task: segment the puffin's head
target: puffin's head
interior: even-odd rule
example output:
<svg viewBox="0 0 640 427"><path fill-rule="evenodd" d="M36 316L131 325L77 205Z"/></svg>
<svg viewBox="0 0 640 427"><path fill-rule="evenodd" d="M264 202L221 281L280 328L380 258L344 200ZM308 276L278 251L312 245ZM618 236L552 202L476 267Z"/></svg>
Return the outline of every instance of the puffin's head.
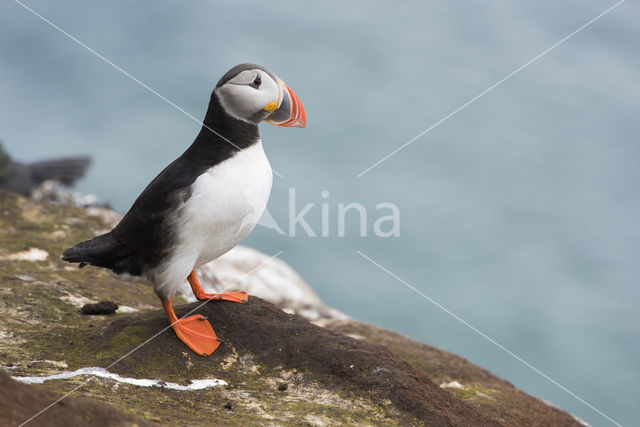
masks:
<svg viewBox="0 0 640 427"><path fill-rule="evenodd" d="M256 125L263 121L279 126L306 128L306 113L300 100L288 86L272 72L256 64L240 64L228 71L220 80L213 91L225 111L233 117Z"/></svg>

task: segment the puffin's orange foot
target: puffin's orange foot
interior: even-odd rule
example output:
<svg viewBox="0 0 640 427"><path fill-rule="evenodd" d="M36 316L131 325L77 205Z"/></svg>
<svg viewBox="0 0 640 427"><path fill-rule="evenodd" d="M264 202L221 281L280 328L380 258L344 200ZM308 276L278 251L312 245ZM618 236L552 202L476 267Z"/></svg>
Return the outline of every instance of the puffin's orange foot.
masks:
<svg viewBox="0 0 640 427"><path fill-rule="evenodd" d="M222 300L234 302L239 303L248 303L248 297L247 293L243 292L231 292L215 294L203 293L196 294L196 298L201 301L206 300L210 300L215 301Z"/></svg>
<svg viewBox="0 0 640 427"><path fill-rule="evenodd" d="M188 277L188 280L191 286L193 292L197 299L202 301L207 300L223 300L235 302L240 303L248 303L248 295L244 292L233 292L214 294L204 292L204 290L201 285L195 274L195 271L192 271Z"/></svg>
<svg viewBox="0 0 640 427"><path fill-rule="evenodd" d="M182 318L173 323L172 327L179 339L183 341L188 347L198 354L204 356L209 356L215 351L220 344L220 342L207 318L201 315L193 315L188 317Z"/></svg>
<svg viewBox="0 0 640 427"><path fill-rule="evenodd" d="M172 307L170 298L162 300L162 302L169 321L178 338L184 342L188 347L198 354L204 356L210 356L217 348L221 342L217 337L209 321L203 315L194 315L184 318L178 319Z"/></svg>

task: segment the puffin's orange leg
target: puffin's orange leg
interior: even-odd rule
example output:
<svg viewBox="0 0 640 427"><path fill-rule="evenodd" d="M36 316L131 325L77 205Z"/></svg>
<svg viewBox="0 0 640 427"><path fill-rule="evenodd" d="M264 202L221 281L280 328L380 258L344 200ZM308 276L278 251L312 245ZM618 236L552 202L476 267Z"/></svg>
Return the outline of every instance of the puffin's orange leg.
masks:
<svg viewBox="0 0 640 427"><path fill-rule="evenodd" d="M248 299L248 295L244 292L231 292L215 294L206 293L203 288L196 276L195 271L192 271L188 277L188 280L191 286L193 292L197 299L202 301L207 300L223 300L230 301L238 303L247 303Z"/></svg>
<svg viewBox="0 0 640 427"><path fill-rule="evenodd" d="M179 339L183 341L188 347L198 354L204 356L209 356L215 351L220 344L220 342L207 318L201 315L194 315L184 318L178 319L173 310L171 303L171 298L162 301L165 310L172 327Z"/></svg>

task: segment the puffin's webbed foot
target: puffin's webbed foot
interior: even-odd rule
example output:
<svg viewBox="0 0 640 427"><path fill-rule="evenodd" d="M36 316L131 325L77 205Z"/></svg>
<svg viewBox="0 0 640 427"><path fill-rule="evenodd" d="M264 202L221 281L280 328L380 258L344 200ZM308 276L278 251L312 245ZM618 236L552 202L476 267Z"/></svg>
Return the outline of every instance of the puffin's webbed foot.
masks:
<svg viewBox="0 0 640 427"><path fill-rule="evenodd" d="M191 349L198 354L204 356L209 356L215 351L220 344L220 342L207 318L201 315L194 315L184 318L178 319L173 310L171 304L171 299L163 300L163 305L173 329L177 336L181 340Z"/></svg>
<svg viewBox="0 0 640 427"><path fill-rule="evenodd" d="M248 303L248 295L244 292L211 293L207 293L205 292L195 274L195 271L192 271L188 277L188 280L191 286L193 292L197 299L201 301L210 300L214 301L223 300L239 303Z"/></svg>

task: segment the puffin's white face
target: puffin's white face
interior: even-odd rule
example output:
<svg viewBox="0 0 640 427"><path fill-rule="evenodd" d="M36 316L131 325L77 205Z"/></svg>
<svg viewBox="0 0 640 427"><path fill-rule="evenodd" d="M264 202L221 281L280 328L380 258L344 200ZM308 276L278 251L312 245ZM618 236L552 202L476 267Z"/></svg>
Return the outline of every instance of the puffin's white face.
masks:
<svg viewBox="0 0 640 427"><path fill-rule="evenodd" d="M306 127L306 115L301 103L295 94L276 76L271 73L259 68L242 70L236 75L215 89L215 93L225 111L233 117L250 123L257 124L264 120L275 125L294 127Z"/></svg>
<svg viewBox="0 0 640 427"><path fill-rule="evenodd" d="M234 117L242 120L256 123L264 119L270 113L277 108L279 95L279 85L269 74L259 69L244 70L215 90L222 105L228 113Z"/></svg>

